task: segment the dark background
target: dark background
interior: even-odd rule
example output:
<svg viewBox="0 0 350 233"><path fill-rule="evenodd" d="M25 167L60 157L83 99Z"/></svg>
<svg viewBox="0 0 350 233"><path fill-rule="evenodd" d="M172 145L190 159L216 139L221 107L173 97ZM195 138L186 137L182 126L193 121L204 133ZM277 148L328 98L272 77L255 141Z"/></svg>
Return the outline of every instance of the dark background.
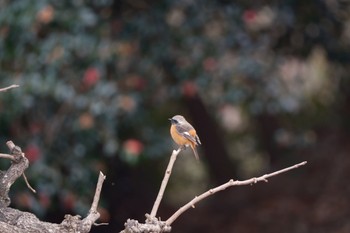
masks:
<svg viewBox="0 0 350 233"><path fill-rule="evenodd" d="M350 187L348 183L350 176L349 138L350 94L349 68L350 52L350 1L328 1L322 0L300 1L193 1L189 0L169 1L124 0L62 1L0 1L0 87L18 83L20 87L0 94L0 149L2 153L8 152L4 142L11 139L24 150L31 163L26 175L39 194L31 194L20 179L11 190L13 207L33 212L43 220L60 223L66 213L85 215L89 209L100 169L107 175L100 204L101 222L109 222L109 226L94 227L92 232L119 232L128 218L144 221L144 214L150 212L158 191L170 154L176 147L170 139L168 118L176 114L184 115L197 130L202 142L199 152L202 160L197 164L190 150L182 151L177 161L158 214L163 221L195 196L230 179L245 179L274 171L307 160L306 166L255 185L230 188L207 199L180 217L173 225L173 232L306 233L350 232ZM10 164L1 160L1 170Z"/></svg>

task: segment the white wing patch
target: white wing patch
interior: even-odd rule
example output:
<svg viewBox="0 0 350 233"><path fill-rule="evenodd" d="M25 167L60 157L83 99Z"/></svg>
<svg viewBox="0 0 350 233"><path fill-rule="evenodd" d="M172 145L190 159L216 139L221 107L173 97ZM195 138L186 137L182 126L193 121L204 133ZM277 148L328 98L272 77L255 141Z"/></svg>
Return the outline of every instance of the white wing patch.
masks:
<svg viewBox="0 0 350 233"><path fill-rule="evenodd" d="M185 134L191 137L193 137L188 133L190 132L186 132L182 133Z"/></svg>
<svg viewBox="0 0 350 233"><path fill-rule="evenodd" d="M196 138L195 138L188 132L186 131L182 133L183 136L197 145L198 145L197 140L196 142Z"/></svg>

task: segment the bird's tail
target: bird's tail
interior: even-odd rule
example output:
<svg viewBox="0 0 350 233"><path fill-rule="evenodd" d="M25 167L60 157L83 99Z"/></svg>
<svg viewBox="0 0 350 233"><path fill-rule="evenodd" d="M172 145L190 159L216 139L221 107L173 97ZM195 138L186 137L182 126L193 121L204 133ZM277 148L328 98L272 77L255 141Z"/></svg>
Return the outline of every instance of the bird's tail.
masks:
<svg viewBox="0 0 350 233"><path fill-rule="evenodd" d="M199 161L199 158L197 150L195 145L191 144L190 145L194 153L196 160Z"/></svg>

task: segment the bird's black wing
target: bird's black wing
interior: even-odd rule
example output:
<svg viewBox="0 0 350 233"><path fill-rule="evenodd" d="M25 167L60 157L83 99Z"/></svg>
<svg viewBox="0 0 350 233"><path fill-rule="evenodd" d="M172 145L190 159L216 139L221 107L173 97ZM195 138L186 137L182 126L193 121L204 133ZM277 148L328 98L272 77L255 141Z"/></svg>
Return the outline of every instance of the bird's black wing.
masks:
<svg viewBox="0 0 350 233"><path fill-rule="evenodd" d="M195 137L195 138L197 145L201 145L201 142L197 134Z"/></svg>

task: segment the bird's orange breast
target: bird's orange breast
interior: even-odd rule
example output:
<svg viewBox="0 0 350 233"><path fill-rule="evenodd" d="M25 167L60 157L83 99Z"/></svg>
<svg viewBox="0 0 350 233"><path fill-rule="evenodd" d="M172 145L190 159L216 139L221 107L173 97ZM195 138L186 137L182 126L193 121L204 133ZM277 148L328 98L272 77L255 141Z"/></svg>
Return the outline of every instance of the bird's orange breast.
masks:
<svg viewBox="0 0 350 233"><path fill-rule="evenodd" d="M191 143L191 141L187 139L178 133L175 126L173 125L171 125L170 130L171 135L173 139L177 144L182 146L185 145L190 145Z"/></svg>

